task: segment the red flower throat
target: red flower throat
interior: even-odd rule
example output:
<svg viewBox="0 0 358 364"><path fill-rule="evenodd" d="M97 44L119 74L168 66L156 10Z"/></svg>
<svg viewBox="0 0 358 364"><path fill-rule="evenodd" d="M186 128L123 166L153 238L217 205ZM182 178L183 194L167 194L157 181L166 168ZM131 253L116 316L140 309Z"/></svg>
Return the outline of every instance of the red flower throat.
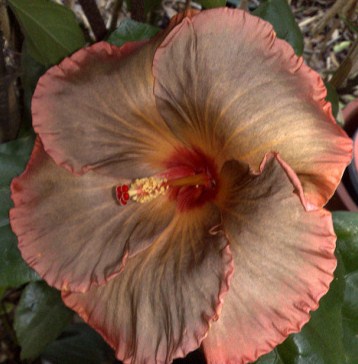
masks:
<svg viewBox="0 0 358 364"><path fill-rule="evenodd" d="M182 148L174 153L165 163L165 172L150 177L146 177L134 180L129 184L124 184L116 186L116 196L119 203L124 206L129 200L141 203L148 202L161 195L168 194L169 198L177 201L178 209L182 211L202 206L207 202L213 200L216 196L218 191L219 183L217 168L214 160L206 155L198 149L188 149Z"/></svg>

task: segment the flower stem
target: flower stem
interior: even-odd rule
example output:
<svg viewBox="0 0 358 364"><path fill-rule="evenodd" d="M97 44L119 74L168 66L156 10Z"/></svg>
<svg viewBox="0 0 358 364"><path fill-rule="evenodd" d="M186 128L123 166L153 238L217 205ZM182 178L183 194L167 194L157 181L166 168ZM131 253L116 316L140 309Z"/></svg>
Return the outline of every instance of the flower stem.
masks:
<svg viewBox="0 0 358 364"><path fill-rule="evenodd" d="M133 20L141 22L145 22L144 2L143 0L132 0L131 5L131 16Z"/></svg>
<svg viewBox="0 0 358 364"><path fill-rule="evenodd" d="M169 181L168 180L168 185L173 187L194 186L198 185L199 186L203 185L207 185L209 179L207 175L208 174L202 173L198 174L197 174L189 176L183 177Z"/></svg>
<svg viewBox="0 0 358 364"><path fill-rule="evenodd" d="M97 41L101 40L106 36L107 32L107 30L104 22L96 3L95 0L79 0L79 2L84 12L85 16L86 16Z"/></svg>
<svg viewBox="0 0 358 364"><path fill-rule="evenodd" d="M191 0L186 0L185 7L186 12L188 10L190 10L191 6Z"/></svg>

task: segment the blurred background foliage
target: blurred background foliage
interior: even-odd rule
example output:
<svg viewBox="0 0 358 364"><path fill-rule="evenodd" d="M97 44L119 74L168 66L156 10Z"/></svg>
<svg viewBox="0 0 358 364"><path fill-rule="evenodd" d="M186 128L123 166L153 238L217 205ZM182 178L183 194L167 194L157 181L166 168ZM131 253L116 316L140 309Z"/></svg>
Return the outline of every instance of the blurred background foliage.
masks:
<svg viewBox="0 0 358 364"><path fill-rule="evenodd" d="M112 351L100 336L63 305L59 292L48 286L23 262L17 247L17 240L10 228L8 214L11 204L9 184L12 178L22 172L28 160L34 141L34 134L31 127L31 98L38 79L48 68L85 45L102 39L119 46L128 41L148 39L168 24L169 18L187 7L198 9L226 6L242 8L272 23L278 36L291 44L297 55L302 55L310 66L320 73L325 80L333 110L338 122L342 122L341 108L358 96L358 48L357 44L358 26L358 6L356 0L221 0L203 0L195 2L182 0L52 0L0 0L0 210L0 363L104 364L117 362ZM312 313L312 318L300 333L292 335L282 344L258 360L257 364L358 364L358 212L333 212L335 230L338 237L336 253L338 264L330 291L322 300L319 309ZM206 363L202 353L198 350L184 359L178 359L174 363Z"/></svg>

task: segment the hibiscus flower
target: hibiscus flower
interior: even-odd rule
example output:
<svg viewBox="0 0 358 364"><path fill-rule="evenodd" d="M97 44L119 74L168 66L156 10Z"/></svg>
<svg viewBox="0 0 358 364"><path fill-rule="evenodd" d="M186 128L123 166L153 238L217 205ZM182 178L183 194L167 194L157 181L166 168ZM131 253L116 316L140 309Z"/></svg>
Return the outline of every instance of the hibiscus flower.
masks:
<svg viewBox="0 0 358 364"><path fill-rule="evenodd" d="M129 43L119 48L102 42L81 50L48 71L39 81L32 103L34 129L39 136L25 172L12 182L12 196L15 206L11 211L11 225L19 240L19 246L24 259L52 286L62 290L64 302L100 333L116 351L117 357L127 363L169 363L202 345L209 364L246 363L269 351L293 332L297 332L309 319L309 311L317 308L319 299L327 292L336 266L334 233L331 216L323 207L333 193L351 156L351 141L335 122L322 80L298 58L286 42L276 38L272 25L240 10L216 9L197 13L185 13L173 19L168 29L149 42Z"/></svg>

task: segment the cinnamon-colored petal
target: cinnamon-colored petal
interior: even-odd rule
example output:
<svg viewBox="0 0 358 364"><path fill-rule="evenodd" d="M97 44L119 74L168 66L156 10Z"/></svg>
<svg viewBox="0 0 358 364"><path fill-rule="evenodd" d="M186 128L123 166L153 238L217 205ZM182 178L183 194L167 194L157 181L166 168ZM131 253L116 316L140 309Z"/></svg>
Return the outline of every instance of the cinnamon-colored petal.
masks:
<svg viewBox="0 0 358 364"><path fill-rule="evenodd" d="M298 58L289 44L276 38L275 32L270 24L241 10L224 8L205 11L184 20L172 30L155 53L153 71L155 79L154 91L157 101L158 109L174 133L186 143L196 145L205 150L210 148L225 160L227 156L249 163L256 170L266 152L278 151L297 173L301 181L309 205L314 208L323 206L333 193L351 156L351 141L333 119L330 105L325 100L326 90L318 74L304 64L302 58Z"/></svg>
<svg viewBox="0 0 358 364"><path fill-rule="evenodd" d="M200 211L193 211L178 217L148 249L129 259L124 270L113 280L104 286L92 288L85 294L67 292L63 294L64 303L79 313L81 317L103 335L116 352L116 356L125 363L148 364L146 363L169 364L176 357L180 357L197 348L208 331L210 322L218 317L221 309L223 297L228 288L232 270L232 258L226 238L222 232L212 230L220 221L218 212L211 206Z"/></svg>
<svg viewBox="0 0 358 364"><path fill-rule="evenodd" d="M25 172L19 177L14 179L11 186L12 196L15 206L10 212L11 226L19 240L19 245L23 258L51 285L63 290L86 291L93 283L102 284L120 272L127 258L148 246L155 237L163 231L170 222L174 214L175 205L161 198L146 204L129 204L123 207L117 203L114 192L114 187L121 182L113 178L99 175L91 171L82 176L74 176L64 169L58 167L43 150L41 143L38 139L29 163Z"/></svg>
<svg viewBox="0 0 358 364"><path fill-rule="evenodd" d="M155 42L128 43L119 48L104 42L101 42L87 48L82 49L52 68L40 79L34 94L32 105L33 123L35 131L40 135L46 151L58 164L77 174L81 174L93 168L101 167L108 175L132 178L153 174L163 157L173 150L171 145L175 144L166 125L157 111L153 93L153 77L151 71Z"/></svg>
<svg viewBox="0 0 358 364"><path fill-rule="evenodd" d="M256 175L248 172L248 168L236 162L228 162L224 167L222 177L229 191L223 209L224 229L230 242L235 269L229 292L224 301L223 310L218 322L213 324L203 344L208 364L241 364L255 361L257 357L270 351L291 333L299 331L309 319L309 311L317 309L319 299L327 292L337 263L334 254L336 236L333 231L331 215L325 210L307 212L302 205L304 199L299 181L290 167L277 156L268 155L261 166L261 172ZM230 181L235 181L230 187Z"/></svg>

